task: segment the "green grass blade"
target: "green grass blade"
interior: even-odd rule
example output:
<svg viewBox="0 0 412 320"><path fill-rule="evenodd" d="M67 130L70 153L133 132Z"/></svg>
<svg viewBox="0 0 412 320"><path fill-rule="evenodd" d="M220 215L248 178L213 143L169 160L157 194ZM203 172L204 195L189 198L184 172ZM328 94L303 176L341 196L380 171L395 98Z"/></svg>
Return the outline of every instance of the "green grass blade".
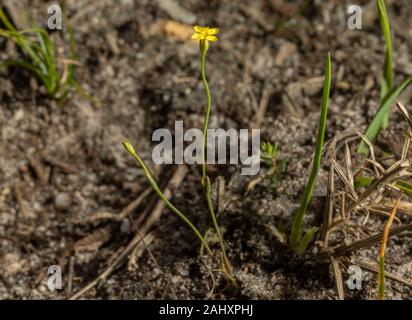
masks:
<svg viewBox="0 0 412 320"><path fill-rule="evenodd" d="M322 150L325 136L327 115L329 104L329 100L331 85L332 70L331 69L331 56L329 51L325 68L325 77L323 89L322 104L322 108L321 112L318 132L316 149L311 173L307 184L304 193L298 212L294 219L291 231L290 240L290 246L293 251L298 252L300 243L301 243L302 229L305 214L311 199L313 189L321 162Z"/></svg>
<svg viewBox="0 0 412 320"><path fill-rule="evenodd" d="M74 75L75 67L70 65L64 80L62 78L61 70L58 66L57 55L57 51L53 41L48 32L44 29L37 26L20 31L16 30L11 22L0 8L0 21L7 29L0 29L0 36L4 37L16 43L26 57L26 61L13 61L3 64L3 66L17 65L25 68L35 73L46 89L49 96L55 99L65 95L73 85L74 81ZM72 44L70 49L73 49ZM71 33L71 39L73 38Z"/></svg>
<svg viewBox="0 0 412 320"><path fill-rule="evenodd" d="M47 79L45 78L40 70L29 63L21 60L9 60L5 62L0 64L0 68L5 68L11 66L16 66L24 68L32 72L38 77L39 77L42 82L47 81Z"/></svg>
<svg viewBox="0 0 412 320"><path fill-rule="evenodd" d="M385 115L389 112L395 101L399 96L412 82L412 76L407 77L397 88L393 88L388 94L382 103L380 108L378 112L375 116L368 128L365 135L370 141L374 140L378 134L383 124ZM369 153L369 146L362 140L357 150L358 153L367 157Z"/></svg>
<svg viewBox="0 0 412 320"><path fill-rule="evenodd" d="M379 264L378 283L378 300L383 300L385 295L385 258L384 256L380 256L379 259Z"/></svg>
<svg viewBox="0 0 412 320"><path fill-rule="evenodd" d="M2 8L0 6L0 20L5 26L8 30L13 31L17 31L12 24L5 14Z"/></svg>
<svg viewBox="0 0 412 320"><path fill-rule="evenodd" d="M368 186L375 181L375 178L360 176L355 179L355 189L357 189ZM403 180L400 180L395 183L395 186L409 196L412 196L412 184L408 182Z"/></svg>
<svg viewBox="0 0 412 320"><path fill-rule="evenodd" d="M385 0L377 0L377 4L379 12L380 22L381 27L384 37L386 45L386 51L385 58L384 67L381 86L381 101L383 101L387 95L392 89L393 85L393 48L392 43L390 22L388 13L385 4ZM388 127L389 121L389 116L390 112L388 111L384 116L382 125L384 129Z"/></svg>
<svg viewBox="0 0 412 320"><path fill-rule="evenodd" d="M317 227L313 227L306 230L301 240L300 241L297 251L298 254L303 254L306 250L312 240L318 229Z"/></svg>

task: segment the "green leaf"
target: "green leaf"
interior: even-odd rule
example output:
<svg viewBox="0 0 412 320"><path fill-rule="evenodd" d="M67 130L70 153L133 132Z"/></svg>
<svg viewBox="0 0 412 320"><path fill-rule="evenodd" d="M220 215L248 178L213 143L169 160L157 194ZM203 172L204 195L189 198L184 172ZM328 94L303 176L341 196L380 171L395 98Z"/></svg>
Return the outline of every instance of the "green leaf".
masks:
<svg viewBox="0 0 412 320"><path fill-rule="evenodd" d="M403 191L409 196L412 196L412 184L402 180L396 182L396 186Z"/></svg>
<svg viewBox="0 0 412 320"><path fill-rule="evenodd" d="M359 176L355 179L354 183L355 189L356 189L369 186L373 181L373 178L361 176Z"/></svg>
<svg viewBox="0 0 412 320"><path fill-rule="evenodd" d="M327 115L329 104L329 98L330 94L332 73L331 64L331 55L329 51L325 67L325 78L323 87L322 106L319 124L315 155L314 156L313 165L311 173L305 189L303 197L301 201L299 209L294 219L292 227L289 241L290 248L295 252L299 253L300 251L299 247L302 247L301 242L305 240L307 235L301 240L303 221L309 204L311 199L313 190L317 175L321 162L322 150L325 137Z"/></svg>
<svg viewBox="0 0 412 320"><path fill-rule="evenodd" d="M375 116L368 128L365 135L370 141L374 140L378 134L383 124L384 119L385 115L389 112L395 101L400 95L412 82L412 76L407 77L397 88L393 88L384 99L378 112ZM368 156L369 152L369 146L362 140L358 147L357 152L362 155Z"/></svg>
<svg viewBox="0 0 412 320"><path fill-rule="evenodd" d="M356 189L369 186L374 180L373 178L369 177L360 176L355 179L355 187ZM412 184L408 182L403 180L400 180L395 183L396 188L397 187L409 196L412 196Z"/></svg>
<svg viewBox="0 0 412 320"><path fill-rule="evenodd" d="M312 240L318 229L317 227L313 227L307 230L306 230L304 235L300 241L297 251L298 254L302 254L306 252L307 248Z"/></svg>
<svg viewBox="0 0 412 320"><path fill-rule="evenodd" d="M379 12L380 22L382 33L383 33L386 45L386 51L385 58L384 67L381 86L381 100L382 102L387 95L392 89L393 85L393 48L392 43L390 22L387 10L385 4L385 0L377 0L377 4ZM389 121L389 116L390 112L389 111L384 115L382 124L383 128L387 128Z"/></svg>

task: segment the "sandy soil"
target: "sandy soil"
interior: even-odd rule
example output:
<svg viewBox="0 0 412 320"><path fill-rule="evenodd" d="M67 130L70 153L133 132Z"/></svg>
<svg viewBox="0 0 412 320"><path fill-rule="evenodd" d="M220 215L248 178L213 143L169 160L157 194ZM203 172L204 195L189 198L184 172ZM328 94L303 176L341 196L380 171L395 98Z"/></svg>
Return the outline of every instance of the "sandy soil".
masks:
<svg viewBox="0 0 412 320"><path fill-rule="evenodd" d="M14 68L0 70L0 299L65 299L82 288L110 265L134 237L140 223L153 208L157 198L152 193L123 219L96 219L96 213L110 213L117 215L149 187L142 171L124 151L120 142L126 137L132 141L164 187L177 166L156 166L151 162L152 134L156 128L173 128L176 120L184 120L187 128L202 128L205 101L199 70L198 45L187 38L193 24L220 26L219 40L209 49L207 66L213 101L211 128L248 128L260 107L266 106L267 110L259 126L263 140L278 143L281 157L289 159L287 171L274 192L264 180L245 196L246 187L252 178L240 175L240 166L209 166L216 202L219 178L226 182L219 217L237 282L229 287L221 275L215 274L216 285L210 298L233 299L337 299L331 266L328 259L320 259L317 244L312 244L305 256L297 257L275 237L268 225L287 231L304 189L314 149L320 107L324 62L328 48L332 51L333 69L333 88L327 126L327 140L347 130L364 130L379 107L380 73L382 69L385 48L374 1L359 1L364 11L363 30L347 29L346 7L351 1L315 1L307 8L293 15L283 7L279 8L264 0L242 1L175 1L181 10L163 6L170 1L122 0L67 0L68 15L74 26L80 66L76 78L88 92L101 101L101 107L75 92L62 106L44 96L38 82L25 70ZM200 299L208 297L211 289L210 262L199 256L199 244L187 227L165 208L161 217L151 229L153 235L104 280L81 297L96 299ZM395 36L394 41L396 83L412 73L411 0L388 1ZM172 190L174 204L189 216L204 233L211 227L200 184L199 166L191 166L182 184ZM387 255L387 270L412 283L411 233L406 232L389 240ZM306 221L308 226L321 225L329 172L324 161ZM390 129L381 135L378 144L384 145L391 141L397 151L402 144L401 133L407 126L399 112L394 112ZM347 299L370 299L376 296L377 274L365 272L361 290L345 290ZM411 287L397 281L387 280L387 299L411 299ZM52 292L47 287L47 267L60 264L63 274L63 289ZM26 1L29 14L42 25L46 26L48 1ZM345 257L349 265L361 260L376 266L378 244ZM0 38L0 61L21 55L16 48ZM385 220L373 215L363 230L368 235L382 231ZM68 35L64 32L53 32L54 39L62 46ZM407 90L400 100L410 107L412 90ZM182 30L176 33L167 28L170 22L180 23ZM350 277L345 266L342 270L344 282ZM302 1L289 1L294 11ZM401 223L410 223L410 216L402 215ZM351 236L355 239L363 237L360 233Z"/></svg>

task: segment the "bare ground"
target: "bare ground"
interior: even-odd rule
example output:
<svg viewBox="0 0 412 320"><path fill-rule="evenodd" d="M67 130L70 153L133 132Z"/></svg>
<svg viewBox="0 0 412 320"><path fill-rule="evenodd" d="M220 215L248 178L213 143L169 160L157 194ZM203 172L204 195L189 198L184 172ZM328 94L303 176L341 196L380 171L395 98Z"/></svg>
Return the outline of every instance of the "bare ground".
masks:
<svg viewBox="0 0 412 320"><path fill-rule="evenodd" d="M134 0L66 1L75 31L80 66L77 76L80 83L103 103L98 107L77 93L61 106L43 96L38 84L28 73L20 69L1 70L0 76L0 299L64 299L81 289L109 265L134 236L136 223L156 198L152 195L128 215L126 220L91 219L95 213L119 213L149 187L142 172L122 149L121 141L125 136L133 142L163 184L167 184L176 166L156 166L151 163L152 133L157 127L173 128L175 120L184 119L186 128L202 126L204 99L199 73L198 47L181 34L169 33L164 21L174 20L184 24L216 25L221 28L220 40L211 47L208 57L208 74L213 96L211 127L232 128L248 128L259 107L266 103L267 111L260 125L262 139L278 143L281 155L289 159L288 169L276 192L261 184L244 197L249 178L240 176L239 167L214 166L209 168L213 182L222 175L226 186L219 217L237 282L235 286L227 286L222 276L216 275L217 285L211 297L225 299L337 299L330 262L318 258L316 245L311 247L304 257L295 257L264 227L271 224L287 231L302 194L314 148L319 111L324 59L330 47L333 57L333 90L327 128L328 140L348 129L364 130L378 108L380 73L383 65L384 47L374 1L361 1L365 14L362 31L350 31L346 25L346 1L316 1L307 9L292 17L267 1L180 1L183 13L161 7L157 1ZM155 235L138 259L131 257L100 284L81 297L96 299L200 299L208 297L212 281L199 256L199 246L194 235L171 213L165 209L161 218L154 226ZM392 2L389 7L394 31L396 82L412 72L411 50L412 6L409 0ZM173 191L173 202L205 232L211 225L200 187L199 167L191 166L183 183ZM412 282L411 232L390 239L387 254L387 268L407 281ZM308 226L320 225L327 186L327 167L323 166L316 186L315 195L306 220ZM392 142L397 151L401 144L400 133L407 125L399 113L394 111L391 129L381 135L380 144ZM361 290L346 290L347 298L366 299L375 298L377 275L366 273ZM64 290L51 293L47 287L47 267L56 264L63 266ZM387 280L387 299L411 299L411 286ZM26 7L31 15L45 26L47 3L32 0ZM376 265L378 249L376 245L371 248L358 251L350 256L351 261L360 260ZM19 55L14 47L0 39L0 60ZM364 229L371 234L383 230L384 220L372 216ZM73 292L67 292L71 259L73 263ZM411 101L410 89L401 98L407 107ZM56 32L54 36L61 44L65 34ZM410 218L403 216L402 223L410 223ZM350 276L343 270L344 281Z"/></svg>

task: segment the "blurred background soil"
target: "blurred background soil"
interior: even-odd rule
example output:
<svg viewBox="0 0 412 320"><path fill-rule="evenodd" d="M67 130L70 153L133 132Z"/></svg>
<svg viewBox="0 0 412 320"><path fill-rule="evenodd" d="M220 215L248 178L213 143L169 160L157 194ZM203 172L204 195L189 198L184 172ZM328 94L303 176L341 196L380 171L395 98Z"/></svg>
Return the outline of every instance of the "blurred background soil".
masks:
<svg viewBox="0 0 412 320"><path fill-rule="evenodd" d="M198 44L190 39L193 25L219 26L219 40L208 49L207 70L213 98L210 128L260 128L262 140L278 143L281 156L289 159L287 172L275 192L261 184L245 197L245 189L251 177L240 176L240 166L210 166L209 171L213 181L222 176L226 185L222 209L219 216L237 281L237 286L227 287L219 275L212 298L231 299L337 299L329 263L313 258L314 247L302 259L292 256L262 224L280 226L287 229L298 205L307 177L314 148L320 107L324 63L328 49L332 51L333 71L333 88L327 127L327 139L347 129L364 130L378 108L381 72L385 50L375 1L313 0L305 8L304 1L252 0L239 1L219 0L67 0L67 13L75 32L79 66L76 77L83 87L102 103L97 107L88 99L75 92L62 106L45 97L39 83L25 70L14 68L0 70L0 299L63 299L82 288L109 265L134 236L136 222L142 215L146 204L157 200L153 194L140 206L121 219L94 219L97 213L118 214L149 187L142 171L124 151L120 142L126 137L132 141L163 186L167 183L177 167L171 165L157 166L151 161L152 133L158 128L173 129L175 120L184 120L185 128L202 128L205 99L200 74ZM166 208L154 227L155 234L144 250L118 268L104 281L81 297L96 299L199 299L207 296L212 282L199 257L199 244L188 228ZM410 0L387 1L394 33L394 56L396 83L412 72L412 4ZM190 165L188 174L179 188L173 189L173 203L190 217L204 233L212 226L201 191L199 167ZM388 270L412 281L411 234L390 239L387 255ZM49 2L36 0L12 1L1 0L2 4L18 26L24 28L29 21L27 14L46 28ZM310 225L320 223L328 173L322 169L306 222ZM367 274L361 290L347 291L347 298L368 299L374 296L377 275ZM363 30L348 30L346 9L349 4L359 4L363 10ZM52 293L47 287L47 267L57 264L63 268L63 289ZM411 287L387 280L388 299L411 299ZM18 57L21 53L12 45L0 37L0 61ZM378 245L368 250L356 253L357 257L376 264ZM52 32L54 39L63 48L68 35L64 30ZM391 129L383 135L388 135L404 122L400 114L394 111ZM410 107L412 90L407 90L400 100ZM68 287L70 273L72 289Z"/></svg>

